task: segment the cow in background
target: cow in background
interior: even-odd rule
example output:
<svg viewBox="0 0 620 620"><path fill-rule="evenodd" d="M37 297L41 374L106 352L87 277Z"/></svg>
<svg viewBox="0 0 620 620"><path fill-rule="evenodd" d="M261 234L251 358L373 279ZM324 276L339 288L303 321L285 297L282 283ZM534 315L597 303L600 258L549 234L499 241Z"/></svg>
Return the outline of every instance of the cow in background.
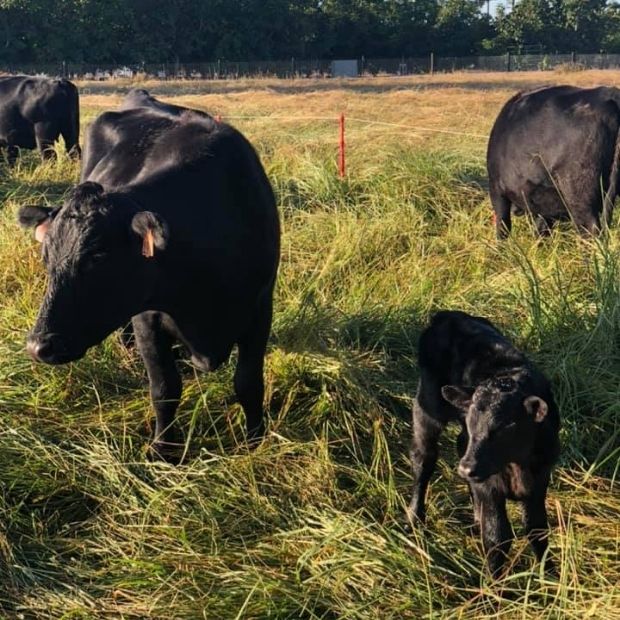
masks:
<svg viewBox="0 0 620 620"><path fill-rule="evenodd" d="M618 192L620 149L620 90L610 87L601 87L584 89L571 86L553 86L515 95L505 105L495 121L488 144L487 162L491 203L495 213L496 233L499 239L509 236L511 228L511 215L529 214L534 218L538 235L545 236L550 234L556 221L570 219L581 234L597 234L603 227L611 224L613 206Z"/></svg>
<svg viewBox="0 0 620 620"><path fill-rule="evenodd" d="M55 158L54 144L61 135L64 139L66 151L72 156L79 157L81 153L79 143L79 96L76 86L68 80L39 77L18 76L0 77L0 146L6 147L9 165L14 165L20 149L38 149L43 159Z"/></svg>

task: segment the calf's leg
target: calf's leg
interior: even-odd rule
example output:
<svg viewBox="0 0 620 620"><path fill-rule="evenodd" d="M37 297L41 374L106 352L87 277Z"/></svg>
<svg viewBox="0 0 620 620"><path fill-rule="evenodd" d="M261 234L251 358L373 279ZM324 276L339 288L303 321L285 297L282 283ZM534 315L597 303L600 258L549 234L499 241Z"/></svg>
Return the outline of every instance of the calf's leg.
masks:
<svg viewBox="0 0 620 620"><path fill-rule="evenodd" d="M151 452L154 457L173 462L178 460L177 447L174 443L176 436L173 426L175 414L180 400L182 389L181 378L177 368L172 349L174 338L162 324L162 315L156 312L145 312L133 318L132 323L137 346L145 365L148 374L151 398L156 416L154 439Z"/></svg>
<svg viewBox="0 0 620 620"><path fill-rule="evenodd" d="M482 540L490 573L495 578L499 577L501 573L511 546L513 534L506 510L506 498L494 489L489 488L490 481L475 486L473 490L480 507L480 521Z"/></svg>
<svg viewBox="0 0 620 620"><path fill-rule="evenodd" d="M234 386L236 395L245 413L248 442L254 443L262 438L265 430L263 406L264 392L264 359L271 326L272 314L272 306L271 295L260 307L250 330L238 341L238 359L234 376Z"/></svg>
<svg viewBox="0 0 620 620"><path fill-rule="evenodd" d="M465 426L463 423L461 432L457 438L457 452L460 460L464 456L467 447L468 439L467 431ZM472 485L468 483L469 492L473 507L474 525L479 526L480 524L480 505L476 495L473 491Z"/></svg>
<svg viewBox="0 0 620 620"><path fill-rule="evenodd" d="M541 492L537 492L523 502L523 521L526 534L538 560L542 561L548 546L548 524L545 503L546 490ZM545 563L545 568L553 570L553 566L549 557Z"/></svg>
<svg viewBox="0 0 620 620"><path fill-rule="evenodd" d="M438 443L444 424L436 420L427 414L416 397L413 408L413 438L410 452L413 474L413 496L407 512L408 518L412 520L417 519L424 524L426 518L425 499L427 489L438 458Z"/></svg>

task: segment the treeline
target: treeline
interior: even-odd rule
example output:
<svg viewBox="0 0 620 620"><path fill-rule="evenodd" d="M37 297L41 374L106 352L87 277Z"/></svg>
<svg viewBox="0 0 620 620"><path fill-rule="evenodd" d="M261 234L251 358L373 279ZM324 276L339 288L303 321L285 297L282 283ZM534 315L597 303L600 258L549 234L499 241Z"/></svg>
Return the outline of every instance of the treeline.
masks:
<svg viewBox="0 0 620 620"><path fill-rule="evenodd" d="M518 0L513 10L499 9L495 15L488 15L485 0L0 0L0 61L17 63L60 61L106 63L123 63L224 60L279 60L292 58L379 57L421 56L433 51L442 55L497 54L539 45L544 52L620 52L620 8L603 0Z"/></svg>

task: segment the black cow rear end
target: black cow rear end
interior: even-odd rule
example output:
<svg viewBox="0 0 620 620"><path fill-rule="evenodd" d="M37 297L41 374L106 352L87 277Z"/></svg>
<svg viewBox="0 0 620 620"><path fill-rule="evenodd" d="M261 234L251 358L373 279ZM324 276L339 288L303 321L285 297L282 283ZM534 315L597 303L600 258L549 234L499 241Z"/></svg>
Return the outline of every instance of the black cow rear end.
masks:
<svg viewBox="0 0 620 620"><path fill-rule="evenodd" d="M518 94L507 102L496 119L489 140L487 155L490 198L495 213L497 238L505 238L511 231L511 215L529 213L534 220L539 235L549 235L556 221L571 219L581 234L596 234L605 225L610 225L613 205L618 192L620 108L620 93L618 89L604 87L585 89L568 86L556 86Z"/></svg>

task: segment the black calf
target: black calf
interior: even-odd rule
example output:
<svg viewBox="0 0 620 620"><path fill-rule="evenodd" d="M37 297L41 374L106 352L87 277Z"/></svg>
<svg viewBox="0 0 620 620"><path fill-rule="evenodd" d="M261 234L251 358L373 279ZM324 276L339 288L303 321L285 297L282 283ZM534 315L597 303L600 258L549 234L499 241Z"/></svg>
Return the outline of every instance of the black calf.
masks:
<svg viewBox="0 0 620 620"><path fill-rule="evenodd" d="M500 573L511 545L512 531L506 512L506 499L522 502L525 530L538 559L542 559L546 549L548 532L545 498L552 467L559 453L559 414L547 380L489 321L460 312L445 311L435 314L428 328L422 333L419 344L420 383L413 411L413 442L411 452L414 483L409 518L425 521L425 493L437 460L439 436L448 422L458 421L462 428L457 444L460 461L457 473L468 481L473 501L475 521L479 524L490 570L495 577Z"/></svg>

